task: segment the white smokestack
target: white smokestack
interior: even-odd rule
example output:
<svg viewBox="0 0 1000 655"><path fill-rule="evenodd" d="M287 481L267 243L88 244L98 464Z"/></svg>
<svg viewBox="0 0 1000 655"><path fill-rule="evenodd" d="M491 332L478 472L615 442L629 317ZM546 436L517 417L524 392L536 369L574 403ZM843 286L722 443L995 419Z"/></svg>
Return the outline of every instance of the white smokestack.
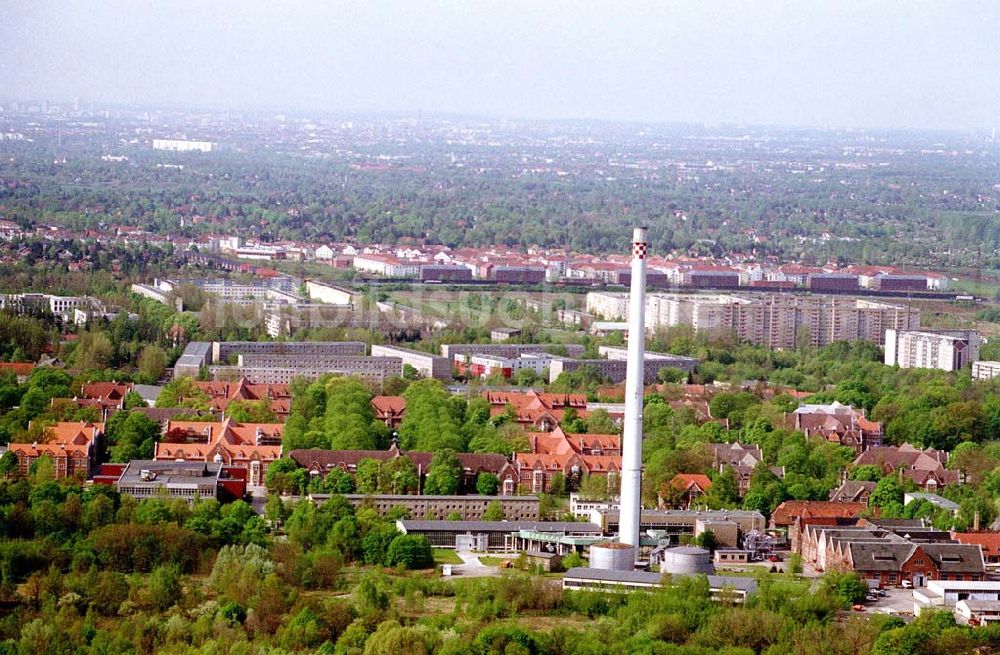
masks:
<svg viewBox="0 0 1000 655"><path fill-rule="evenodd" d="M629 309L627 367L623 440L619 539L621 543L633 546L638 557L639 537L640 531L643 410L645 335L645 304L647 232L645 227L634 228Z"/></svg>

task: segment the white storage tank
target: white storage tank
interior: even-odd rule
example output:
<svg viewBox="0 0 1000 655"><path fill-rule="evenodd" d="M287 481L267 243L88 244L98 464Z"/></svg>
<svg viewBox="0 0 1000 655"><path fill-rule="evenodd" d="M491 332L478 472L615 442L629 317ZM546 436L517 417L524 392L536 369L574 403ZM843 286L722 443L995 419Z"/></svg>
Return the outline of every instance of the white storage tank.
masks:
<svg viewBox="0 0 1000 655"><path fill-rule="evenodd" d="M633 546L616 542L603 542L590 546L590 568L607 570L624 571L631 571L635 569L635 558Z"/></svg>
<svg viewBox="0 0 1000 655"><path fill-rule="evenodd" d="M711 552L703 548L688 546L681 546L673 548L669 548L663 551L663 558L660 572L681 575L705 574L710 575L714 573L714 569Z"/></svg>

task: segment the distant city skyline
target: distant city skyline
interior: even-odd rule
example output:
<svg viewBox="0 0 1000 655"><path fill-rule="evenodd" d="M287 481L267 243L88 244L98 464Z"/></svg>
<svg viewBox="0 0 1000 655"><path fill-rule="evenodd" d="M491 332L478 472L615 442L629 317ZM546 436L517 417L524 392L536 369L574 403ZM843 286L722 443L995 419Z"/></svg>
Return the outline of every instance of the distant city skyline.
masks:
<svg viewBox="0 0 1000 655"><path fill-rule="evenodd" d="M77 3L13 0L0 30L6 51L0 57L4 97L69 103L80 97L89 103L296 112L455 115L544 120L583 119L648 122L931 129L989 129L1000 124L1000 40L1000 4L977 0L957 2L711 2L616 3L520 2L474 3L390 0L362 4L304 2L291 6L252 1L141 3L113 0Z"/></svg>

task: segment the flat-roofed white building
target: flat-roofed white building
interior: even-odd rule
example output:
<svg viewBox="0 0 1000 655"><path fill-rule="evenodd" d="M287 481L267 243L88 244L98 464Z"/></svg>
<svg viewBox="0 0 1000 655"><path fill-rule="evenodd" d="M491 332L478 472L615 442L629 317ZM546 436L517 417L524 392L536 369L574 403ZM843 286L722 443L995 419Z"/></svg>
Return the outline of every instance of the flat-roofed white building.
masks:
<svg viewBox="0 0 1000 655"><path fill-rule="evenodd" d="M925 588L914 589L913 593L914 609L914 614L919 615L923 609L945 610L955 608L959 602L964 601L991 602L996 603L1000 602L1000 581L994 581L988 580L974 581L928 580Z"/></svg>
<svg viewBox="0 0 1000 655"><path fill-rule="evenodd" d="M452 363L448 358L421 351L397 346L372 344L371 351L371 356L399 357L404 365L410 365L425 377L448 381L452 380Z"/></svg>
<svg viewBox="0 0 1000 655"><path fill-rule="evenodd" d="M1000 361L990 361L985 360L972 363L972 378L979 380L986 380L991 379L1000 375Z"/></svg>
<svg viewBox="0 0 1000 655"><path fill-rule="evenodd" d="M394 256L375 254L356 255L352 264L357 271L367 272L386 277L416 277L420 270L420 264L403 261Z"/></svg>
<svg viewBox="0 0 1000 655"><path fill-rule="evenodd" d="M1000 601L982 600L970 600L959 601L955 606L954 612L957 622L969 625L988 625L994 623L1000 622Z"/></svg>

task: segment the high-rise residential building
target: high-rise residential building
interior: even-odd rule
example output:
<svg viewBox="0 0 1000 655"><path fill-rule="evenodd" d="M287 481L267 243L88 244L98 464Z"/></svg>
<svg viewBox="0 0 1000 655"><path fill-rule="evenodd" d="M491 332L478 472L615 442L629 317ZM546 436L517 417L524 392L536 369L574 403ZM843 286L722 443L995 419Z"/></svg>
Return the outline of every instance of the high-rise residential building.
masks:
<svg viewBox="0 0 1000 655"><path fill-rule="evenodd" d="M976 330L903 330L887 329L885 340L885 364L890 366L897 365L901 368L925 368L949 371L957 371L978 360L980 340Z"/></svg>
<svg viewBox="0 0 1000 655"><path fill-rule="evenodd" d="M766 346L772 349L789 349L800 345L823 346L836 341L867 340L882 344L886 329L910 330L919 328L919 309L911 307L861 299L830 296L805 296L786 294L753 295L749 294L651 294L647 299L646 328L650 330L677 325L689 325L698 331L732 335L739 340Z"/></svg>

